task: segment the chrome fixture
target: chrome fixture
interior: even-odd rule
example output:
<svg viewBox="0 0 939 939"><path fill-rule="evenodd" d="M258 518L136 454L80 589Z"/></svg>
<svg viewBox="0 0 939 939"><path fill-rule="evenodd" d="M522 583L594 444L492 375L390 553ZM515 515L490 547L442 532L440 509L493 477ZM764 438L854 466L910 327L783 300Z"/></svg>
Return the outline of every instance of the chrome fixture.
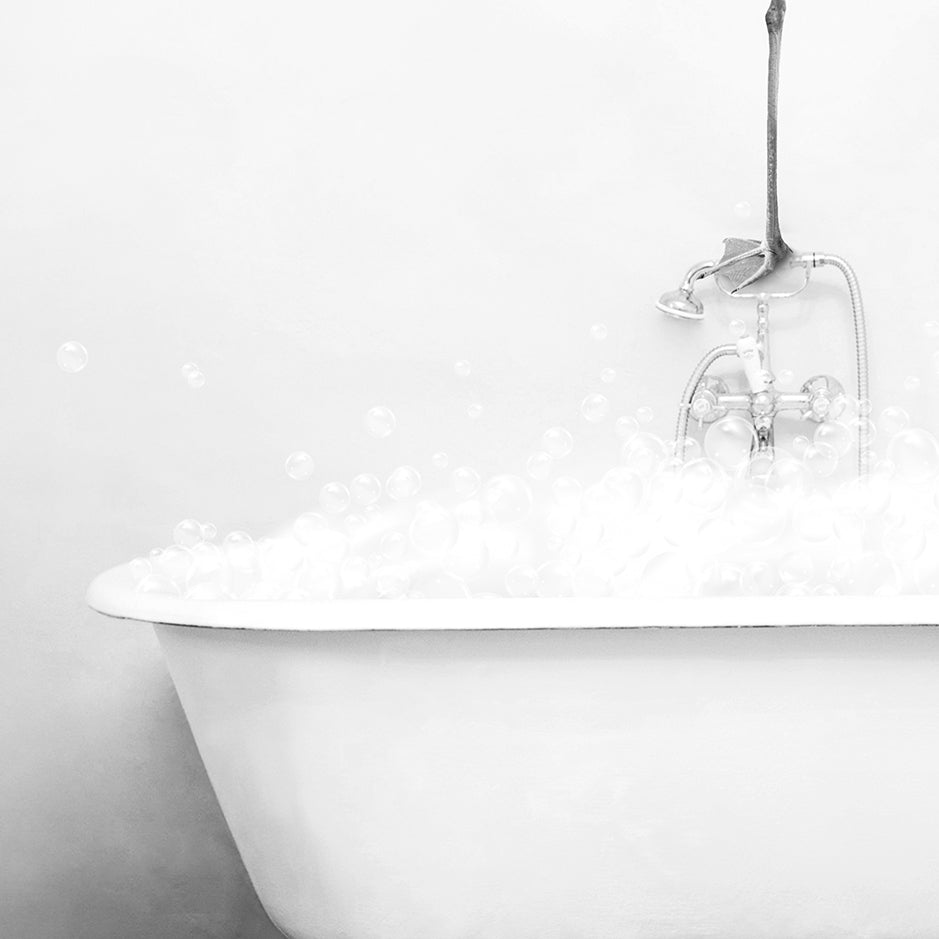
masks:
<svg viewBox="0 0 939 939"><path fill-rule="evenodd" d="M775 418L781 411L797 411L803 419L819 422L836 418L848 403L843 387L835 378L823 375L808 379L798 391L777 391L770 362L769 300L792 297L808 286L811 269L824 266L837 267L847 282L854 322L858 402L869 402L868 353L864 309L856 276L848 263L836 255L811 253L794 256L780 233L778 213L777 184L777 110L780 54L786 0L772 0L765 16L769 40L767 127L767 206L766 227L764 240L725 238L722 258L697 264L687 272L679 288L665 293L655 306L669 316L690 320L702 320L705 306L695 293L697 282L711 276L722 292L733 299L757 299L756 334L714 348L698 362L687 385L680 404L675 444L676 456L683 459L690 418L700 425L717 420L729 411L746 411L755 430L754 450L772 456ZM805 281L794 290L745 294L741 291L768 276L778 267L802 268ZM706 373L717 360L735 355L743 367L746 389L732 393L725 382ZM859 473L864 474L869 468L870 426L865 419L857 425Z"/></svg>

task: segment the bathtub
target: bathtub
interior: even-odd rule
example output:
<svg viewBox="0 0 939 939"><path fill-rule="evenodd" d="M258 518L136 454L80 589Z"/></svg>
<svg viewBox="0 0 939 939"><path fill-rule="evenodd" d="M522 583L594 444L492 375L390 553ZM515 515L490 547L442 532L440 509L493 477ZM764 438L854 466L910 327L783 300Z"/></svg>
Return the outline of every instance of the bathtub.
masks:
<svg viewBox="0 0 939 939"><path fill-rule="evenodd" d="M460 600L300 602L190 601L134 594L128 569L116 567L93 582L88 602L103 614L153 623L188 720L252 884L273 922L290 939L629 939L633 937L906 937L939 935L939 632L935 597L675 600Z"/></svg>

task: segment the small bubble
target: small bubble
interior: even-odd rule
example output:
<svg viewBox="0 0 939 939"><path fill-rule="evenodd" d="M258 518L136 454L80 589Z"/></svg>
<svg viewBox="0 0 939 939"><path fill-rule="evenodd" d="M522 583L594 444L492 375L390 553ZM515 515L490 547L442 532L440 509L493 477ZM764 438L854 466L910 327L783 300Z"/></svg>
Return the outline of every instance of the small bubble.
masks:
<svg viewBox="0 0 939 939"><path fill-rule="evenodd" d="M466 416L471 420L478 420L483 411L482 405L478 403L472 403L466 409Z"/></svg>
<svg viewBox="0 0 939 939"><path fill-rule="evenodd" d="M364 507L371 506L380 499L382 487L379 478L373 474L365 473L356 476L351 482L351 494L357 504Z"/></svg>
<svg viewBox="0 0 939 939"><path fill-rule="evenodd" d="M244 572L252 570L257 561L258 553L257 546L249 534L243 531L232 531L223 539L222 548L229 563L233 569Z"/></svg>
<svg viewBox="0 0 939 939"><path fill-rule="evenodd" d="M746 201L739 201L734 206L734 213L738 218L747 219L752 215L752 206L750 202Z"/></svg>
<svg viewBox="0 0 939 939"><path fill-rule="evenodd" d="M201 525L202 540L209 542L213 541L217 536L217 528L212 522L206 522Z"/></svg>
<svg viewBox="0 0 939 939"><path fill-rule="evenodd" d="M610 401L602 394L595 393L586 396L581 405L581 412L583 416L588 422L595 423L601 422L610 414Z"/></svg>
<svg viewBox="0 0 939 939"><path fill-rule="evenodd" d="M606 384L611 384L616 380L617 374L615 368L604 368L600 374L600 381Z"/></svg>
<svg viewBox="0 0 939 939"><path fill-rule="evenodd" d="M921 385L921 380L918 376L910 375L905 378L903 384L904 389L909 392L914 392L918 391Z"/></svg>
<svg viewBox="0 0 939 939"><path fill-rule="evenodd" d="M351 537L357 536L365 529L368 524L368 519L363 515L357 513L353 513L346 516L344 520L344 524L347 531Z"/></svg>
<svg viewBox="0 0 939 939"><path fill-rule="evenodd" d="M803 435L796 435L792 441L792 452L797 456L801 458L809 446L811 442L807 436Z"/></svg>
<svg viewBox="0 0 939 939"><path fill-rule="evenodd" d="M78 373L86 367L88 360L88 353L86 348L80 343L76 341L67 341L57 349L56 360L59 368L68 373Z"/></svg>
<svg viewBox="0 0 939 939"><path fill-rule="evenodd" d="M389 477L386 484L386 491L390 498L396 501L402 501L413 497L420 491L422 483L420 473L414 467L405 465L394 470Z"/></svg>
<svg viewBox="0 0 939 939"><path fill-rule="evenodd" d="M805 450L802 457L804 465L817 477L826 477L832 475L838 467L839 456L834 447L824 443L809 444Z"/></svg>
<svg viewBox="0 0 939 939"><path fill-rule="evenodd" d="M188 386L195 390L201 389L206 383L206 376L195 363L190 362L183 365L181 369L182 374L185 379Z"/></svg>
<svg viewBox="0 0 939 939"><path fill-rule="evenodd" d="M497 521L507 524L517 523L528 516L532 507L532 495L527 483L519 477L511 475L502 475L491 478L487 483L483 493L483 500L492 517Z"/></svg>
<svg viewBox="0 0 939 939"><path fill-rule="evenodd" d="M927 321L923 327L925 335L930 339L939 339L939 322L935 321Z"/></svg>
<svg viewBox="0 0 939 939"><path fill-rule="evenodd" d="M603 341L607 339L608 335L608 326L604 323L597 323L592 326L590 330L590 335L593 340L598 341Z"/></svg>
<svg viewBox="0 0 939 939"><path fill-rule="evenodd" d="M629 416L620 416L615 423L615 430L618 437L627 440L639 432L639 422L635 417Z"/></svg>
<svg viewBox="0 0 939 939"><path fill-rule="evenodd" d="M573 451L573 437L566 428L558 426L548 429L544 434L542 439L544 449L551 457L558 458L562 458L567 456Z"/></svg>
<svg viewBox="0 0 939 939"><path fill-rule="evenodd" d="M199 366L193 362L187 362L182 365L180 370L183 378L188 380L191 375L200 372Z"/></svg>
<svg viewBox="0 0 939 939"><path fill-rule="evenodd" d="M296 481L300 481L308 479L313 475L315 468L315 464L313 459L310 454L304 451L294 451L285 459L285 471L288 477Z"/></svg>
<svg viewBox="0 0 939 939"><path fill-rule="evenodd" d="M905 429L910 424L910 418L908 413L902 408L895 406L889 406L882 411L879 428L889 437L896 434Z"/></svg>
<svg viewBox="0 0 939 939"><path fill-rule="evenodd" d="M385 559L395 561L403 559L407 552L408 546L408 541L406 537L403 533L396 531L391 531L382 536L380 543L380 550L382 555Z"/></svg>
<svg viewBox="0 0 939 939"><path fill-rule="evenodd" d="M479 475L473 468L465 467L460 467L453 471L451 478L452 484L455 491L460 498L465 499L470 498L478 492L481 484L481 480Z"/></svg>
<svg viewBox="0 0 939 939"><path fill-rule="evenodd" d="M533 479L538 480L545 480L550 474L553 462L551 454L545 451L537 451L530 456L527 462L526 467L528 475Z"/></svg>
<svg viewBox="0 0 939 939"><path fill-rule="evenodd" d="M814 445L824 444L832 447L840 457L845 455L851 448L853 444L853 434L851 428L840 422L829 421L819 424L814 434Z"/></svg>
<svg viewBox="0 0 939 939"><path fill-rule="evenodd" d="M732 337L737 338L741 338L747 334L747 328L745 322L740 319L735 319L730 321L729 326L729 331Z"/></svg>
<svg viewBox="0 0 939 939"><path fill-rule="evenodd" d="M173 538L174 544L186 547L192 547L203 540L202 531L202 527L199 522L194 519L185 519L176 525L173 532Z"/></svg>
<svg viewBox="0 0 939 939"><path fill-rule="evenodd" d="M379 596L385 599L397 599L405 595L410 584L410 576L403 567L395 566L386 566L379 569L376 573L375 585Z"/></svg>
<svg viewBox="0 0 939 939"><path fill-rule="evenodd" d="M372 436L379 439L388 437L396 428L396 419L392 411L386 407L377 406L368 410L365 416L365 426L368 433Z"/></svg>
<svg viewBox="0 0 939 939"><path fill-rule="evenodd" d="M319 500L321 507L328 512L336 514L344 512L349 506L351 502L351 495L349 489L341 482L332 481L326 484L321 488Z"/></svg>
<svg viewBox="0 0 939 939"><path fill-rule="evenodd" d="M648 424L652 422L654 418L653 408L646 406L638 408L635 415L640 424Z"/></svg>
<svg viewBox="0 0 939 939"><path fill-rule="evenodd" d="M135 584L151 573L152 567L150 559L138 557L129 562L129 566L130 572Z"/></svg>
<svg viewBox="0 0 939 939"><path fill-rule="evenodd" d="M781 369L776 376L779 382L785 385L791 384L794 380L794 372L790 369Z"/></svg>
<svg viewBox="0 0 939 939"><path fill-rule="evenodd" d="M552 486L552 490L555 500L561 505L576 505L580 501L582 493L582 487L580 483L576 478L568 476L557 477Z"/></svg>
<svg viewBox="0 0 939 939"><path fill-rule="evenodd" d="M454 365L454 371L456 375L462 378L465 378L469 376L471 372L471 366L469 361L465 360L459 360Z"/></svg>
<svg viewBox="0 0 939 939"><path fill-rule="evenodd" d="M432 461L433 466L438 469L445 469L449 464L449 459L448 454L442 451L440 451L433 454Z"/></svg>
<svg viewBox="0 0 939 939"><path fill-rule="evenodd" d="M911 429L902 431L895 435L888 445L887 458L895 465L897 477L904 482L916 486L933 481L939 474L939 443L933 435L924 430Z"/></svg>

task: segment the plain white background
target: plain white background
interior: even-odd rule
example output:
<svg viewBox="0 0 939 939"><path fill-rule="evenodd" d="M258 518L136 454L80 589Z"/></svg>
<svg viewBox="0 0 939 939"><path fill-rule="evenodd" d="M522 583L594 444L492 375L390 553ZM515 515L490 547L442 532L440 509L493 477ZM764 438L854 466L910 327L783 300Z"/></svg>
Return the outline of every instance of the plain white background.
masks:
<svg viewBox="0 0 939 939"><path fill-rule="evenodd" d="M0 631L0 933L47 937L270 936L227 834L150 632L85 612L83 589L97 571L169 540L173 523L188 515L260 533L311 506L322 483L411 461L436 485L430 454L445 449L453 462L518 472L547 425L576 422L577 403L615 366L614 414L652 405L656 430L668 435L678 394L700 352L726 338L729 319L751 312L714 299L703 325L667 321L651 305L694 262L715 255L725 235L759 236L763 223L765 37L762 0L691 3L537 2L147 3L35 3L7 10L1 42L0 301L5 329L0 388L3 622ZM869 307L875 408L898 402L926 422L939 385L921 324L938 316L934 289L938 146L935 49L939 15L928 0L894 4L792 0L786 25L781 96L780 200L784 235L795 248L840 252L856 265ZM853 358L843 286L827 272L804 300L777 312L776 365L804 378L822 369L851 380ZM361 415L375 403L394 409L399 430L385 442L364 433ZM56 347L72 338L88 346L89 367L71 376L55 367ZM282 460L293 449L309 450L319 465L314 479L301 485L285 477ZM192 391L179 373L184 361L199 362L208 384ZM457 358L474 364L468 381L452 373ZM596 322L609 324L605 344L588 338ZM903 390L908 374L923 378L919 396ZM476 400L485 410L474 424L463 413ZM740 201L753 203L749 219L734 212Z"/></svg>

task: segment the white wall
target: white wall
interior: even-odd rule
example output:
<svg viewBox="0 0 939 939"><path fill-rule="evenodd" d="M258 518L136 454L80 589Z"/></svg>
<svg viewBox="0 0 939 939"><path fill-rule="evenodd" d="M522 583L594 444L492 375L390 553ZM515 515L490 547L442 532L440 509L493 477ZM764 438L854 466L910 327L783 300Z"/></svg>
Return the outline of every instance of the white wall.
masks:
<svg viewBox="0 0 939 939"><path fill-rule="evenodd" d="M0 877L0 933L50 937L261 936L264 929L149 632L87 614L81 594L94 572L169 539L173 523L191 515L258 532L310 505L323 481L413 461L434 481L429 454L445 448L454 461L518 470L546 426L569 419L606 364L621 370L611 393L618 411L650 403L667 433L675 399L700 351L722 340L736 309L715 300L700 327L664 320L651 303L695 261L715 254L724 235L758 235L763 221L764 1L617 3L610 0L440 3L63 2L52 0L5 10L0 50L4 142L0 152L0 289L5 343L0 385L3 619L0 635ZM938 316L932 293L939 147L935 49L939 14L928 0L895 4L792 0L787 23L781 107L781 203L784 232L795 247L843 252L858 268L870 310L875 401L903 403L922 420L937 400L937 380L920 324ZM851 375L847 307L838 281L824 275L806 304L777 314L776 363L803 378L819 370ZM400 429L385 442L364 435L360 415L375 402L394 408ZM91 363L77 376L56 369L55 349L68 338L87 345ZM307 448L320 464L315 480L299 485L283 475L283 457ZM193 392L178 373L188 359L201 364L209 383ZM610 325L606 344L591 343L587 330L599 320ZM908 373L924 377L919 400L902 390ZM451 372L457 357L475 363L469 383ZM487 408L476 425L462 415L474 398ZM741 199L755 206L750 220L734 214Z"/></svg>

